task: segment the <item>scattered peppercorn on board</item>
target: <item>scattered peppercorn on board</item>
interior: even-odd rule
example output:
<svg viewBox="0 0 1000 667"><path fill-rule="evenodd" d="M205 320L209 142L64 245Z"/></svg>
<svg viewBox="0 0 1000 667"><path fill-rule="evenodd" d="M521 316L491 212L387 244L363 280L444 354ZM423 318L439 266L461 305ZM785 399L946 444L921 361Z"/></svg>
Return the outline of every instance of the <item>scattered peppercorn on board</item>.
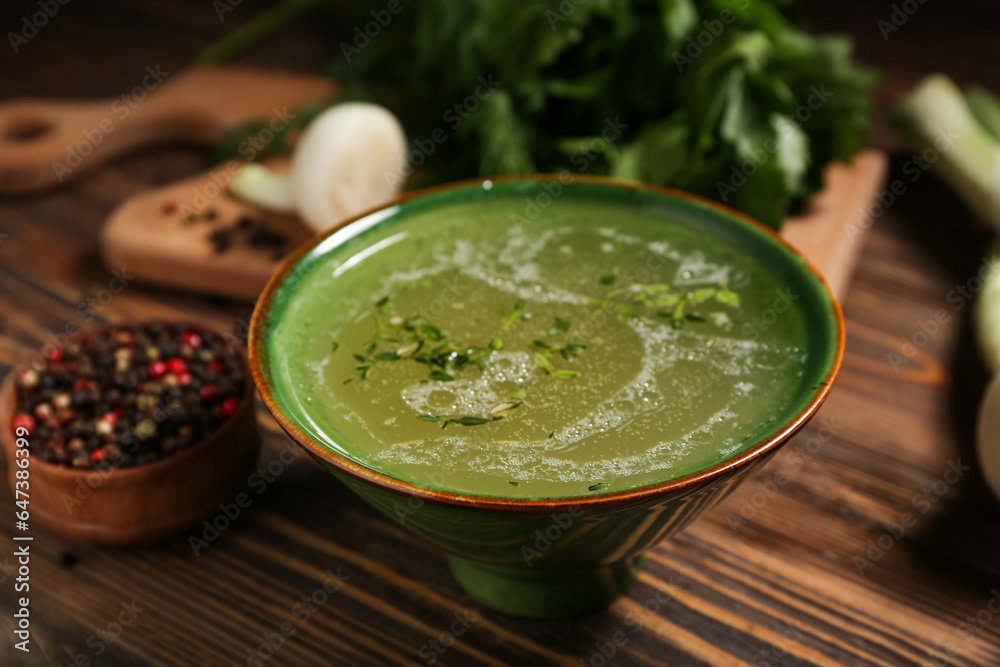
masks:
<svg viewBox="0 0 1000 667"><path fill-rule="evenodd" d="M173 185L140 193L119 206L108 219L101 236L101 253L108 266L127 266L140 280L177 288L242 299L254 300L286 254L312 234L296 217L271 213L236 199L228 193L228 184L239 165L234 161ZM887 158L880 150L864 150L849 165L835 164L828 167L826 188L811 199L805 214L788 219L782 234L820 269L838 296L844 295L870 223L873 205L886 170Z"/></svg>
<svg viewBox="0 0 1000 667"><path fill-rule="evenodd" d="M100 246L103 259L108 266L126 266L139 280L171 287L239 299L254 300L285 255L313 235L295 216L268 212L228 195L228 183L240 163L232 161L205 173L167 186L142 192L128 199L114 210L102 229Z"/></svg>

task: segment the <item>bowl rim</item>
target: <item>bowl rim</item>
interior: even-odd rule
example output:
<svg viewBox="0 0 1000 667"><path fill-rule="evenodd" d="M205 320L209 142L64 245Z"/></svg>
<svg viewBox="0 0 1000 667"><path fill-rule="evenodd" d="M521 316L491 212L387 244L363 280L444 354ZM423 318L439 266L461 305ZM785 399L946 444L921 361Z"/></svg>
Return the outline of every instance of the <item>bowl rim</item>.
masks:
<svg viewBox="0 0 1000 667"><path fill-rule="evenodd" d="M82 479L90 475L98 475L102 477L101 485L131 482L184 463L190 458L198 456L225 435L247 410L254 410L252 371L246 347L235 340L227 340L227 345L238 345L237 350L245 377L240 406L237 412L214 431L194 445L178 451L174 456L147 464L123 468L77 470L43 460L29 449L32 473L35 474L36 466L43 471L43 475L73 479ZM0 385L0 442L7 457L7 466L12 464L17 439L6 417L14 418L17 406L17 392L14 382L18 367L14 366ZM160 323L168 326L181 325L198 330L210 332L221 338L232 338L212 327L184 319L176 320L155 318L111 322L84 330L68 338L67 342L81 341L88 336L111 330Z"/></svg>
<svg viewBox="0 0 1000 667"><path fill-rule="evenodd" d="M673 493L690 491L704 484L732 474L767 455L789 438L811 418L826 399L843 362L846 339L846 330L841 306L824 277L807 258L772 229L743 213L704 197L673 188L638 181L591 175L571 174L566 182L566 172L465 179L407 192L393 199L354 215L317 234L287 257L269 280L257 300L250 323L247 346L253 380L267 409L290 438L314 457L354 479L397 494L443 505L479 510L530 512L549 512L573 509L593 510L646 501ZM574 496L550 498L515 498L500 496L486 496L422 487L361 464L326 448L298 429L283 413L264 379L263 368L267 354L263 334L266 317L274 303L273 294L300 259L333 234L353 223L416 198L458 189L512 182L550 182L557 179L564 185L589 184L643 191L697 203L739 220L771 236L786 251L802 261L804 269L817 280L830 300L836 325L836 350L829 370L805 407L771 436L738 455L701 470L673 479L631 489L588 496Z"/></svg>

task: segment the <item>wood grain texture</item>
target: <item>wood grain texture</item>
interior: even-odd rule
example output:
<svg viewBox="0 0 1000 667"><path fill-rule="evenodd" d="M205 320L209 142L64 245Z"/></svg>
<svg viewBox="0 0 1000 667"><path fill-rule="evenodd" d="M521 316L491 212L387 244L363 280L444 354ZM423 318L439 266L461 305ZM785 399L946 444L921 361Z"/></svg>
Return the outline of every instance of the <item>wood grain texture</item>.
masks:
<svg viewBox="0 0 1000 667"><path fill-rule="evenodd" d="M13 505L0 499L0 665L68 665L80 654L93 665L244 665L270 634L292 631L264 665L426 665L492 665L599 665L602 650L615 653L607 665L841 665L918 666L940 664L987 667L1000 664L1000 621L989 605L1000 584L1000 507L975 471L972 445L975 408L986 378L972 348L967 305L951 292L977 272L988 236L977 230L964 208L929 174L914 182L902 169L911 156L897 152L888 177L906 184L906 191L874 222L843 304L848 321L847 357L838 385L819 415L758 474L708 515L652 551L638 586L606 612L581 620L541 623L513 619L479 607L452 580L443 556L370 510L303 456L280 458L285 440L261 413L266 442L259 475L247 485L254 502L197 556L184 538L137 550L109 550L81 546L33 526L31 589L32 653L16 655L9 640L14 606ZM133 284L105 304L102 292L111 277L97 255L98 227L117 203L147 187L179 180L204 168L204 155L175 146L130 157L46 196L0 200L0 364L7 368L72 323L103 322L143 316L189 317L242 335L248 306ZM0 54L4 95L116 95L131 88L147 63L180 69L205 42L258 11L244 2L220 24L210 3L154 1L135 6L111 2L99 17L71 3L17 55ZM927 3L886 41L876 26L892 12L887 4L852 1L808 5L815 29L848 30L856 36L863 59L886 68L880 110L923 73L935 69L1000 90L995 33L1000 9L986 2ZM340 36L319 21L300 20L255 52L246 64L308 70L322 62ZM109 631L133 601L144 610L109 644L95 633ZM465 610L473 620L459 636L440 638ZM0 10L4 25L20 25L21 12L6 4ZM939 310L946 320L932 336L917 336ZM893 146L881 120L872 141L879 147ZM956 463L972 467L952 484L942 481ZM908 512L914 519L897 540L892 534ZM451 643L440 655L429 642ZM870 559L860 574L855 558Z"/></svg>
<svg viewBox="0 0 1000 667"><path fill-rule="evenodd" d="M114 209L101 231L100 252L106 266L131 266L140 282L241 299L255 300L273 273L279 268L283 256L267 248L255 248L238 241L224 252L217 252L208 238L213 231L231 227L240 217L257 220L287 236L289 251L314 234L296 216L273 213L234 197L226 188L242 163L234 159L193 177L136 194ZM787 219L781 235L807 257L824 276L837 297L844 297L870 225L865 220L884 179L888 157L881 151L869 149L857 154L851 164L833 164L827 169L825 188L809 200L806 212ZM185 224L181 221L191 214L195 221ZM279 170L288 167L287 160L281 160ZM204 214L210 211L214 219L206 220ZM163 209L167 202L172 207L169 213Z"/></svg>
<svg viewBox="0 0 1000 667"><path fill-rule="evenodd" d="M297 216L272 212L236 198L228 190L229 182L244 162L234 159L205 172L162 187L139 192L114 209L101 231L100 255L107 266L131 266L138 282L252 301L256 298L288 253L314 235ZM220 230L231 229L242 218L255 221L287 239L286 251L276 253L274 247L252 247L245 239L247 232L229 234L233 241L223 253L215 249L209 237ZM169 213L163 210L167 201L173 206ZM186 224L182 221L189 214L194 221ZM212 220L205 218L210 211Z"/></svg>
<svg viewBox="0 0 1000 667"><path fill-rule="evenodd" d="M0 104L0 193L19 193L45 188L79 177L119 154L155 143L175 140L212 146L242 124L263 118L281 126L297 106L316 103L333 96L332 82L322 77L237 67L193 67L177 73L157 66L147 66L135 87L116 98L99 100L41 99L17 99Z"/></svg>
<svg viewBox="0 0 1000 667"><path fill-rule="evenodd" d="M806 256L823 275L831 289L839 299L845 296L869 228L868 220L877 195L882 188L888 161L887 156L882 151L867 149L857 154L850 164L834 163L826 169L824 189L809 200L806 211L786 220L781 232L784 238Z"/></svg>

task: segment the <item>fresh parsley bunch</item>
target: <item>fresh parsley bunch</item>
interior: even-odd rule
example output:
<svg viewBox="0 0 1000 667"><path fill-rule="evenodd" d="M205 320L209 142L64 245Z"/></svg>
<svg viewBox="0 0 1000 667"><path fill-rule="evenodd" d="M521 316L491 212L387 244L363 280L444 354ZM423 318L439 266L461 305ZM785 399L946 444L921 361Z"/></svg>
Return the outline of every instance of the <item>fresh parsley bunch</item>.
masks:
<svg viewBox="0 0 1000 667"><path fill-rule="evenodd" d="M791 202L819 189L823 167L832 160L847 161L865 143L874 75L851 62L851 40L837 36L814 37L794 26L785 14L787 0L372 0L353 4L355 30L339 43L336 73L351 94L386 105L401 117L412 142L411 162L426 183L461 177L564 170L611 175L670 185L717 199L778 228ZM381 18L376 31L369 23Z"/></svg>

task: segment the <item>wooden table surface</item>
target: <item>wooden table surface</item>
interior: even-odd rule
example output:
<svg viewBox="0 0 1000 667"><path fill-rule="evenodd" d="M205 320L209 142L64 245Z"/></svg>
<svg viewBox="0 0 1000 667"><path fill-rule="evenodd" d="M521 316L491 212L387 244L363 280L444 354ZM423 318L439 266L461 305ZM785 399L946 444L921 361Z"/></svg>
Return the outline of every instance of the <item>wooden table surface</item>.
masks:
<svg viewBox="0 0 1000 667"><path fill-rule="evenodd" d="M12 648L15 570L12 501L0 504L0 665L99 665L551 665L1000 665L1000 508L976 470L973 423L986 378L973 347L968 306L951 292L978 272L988 236L932 175L922 175L876 220L844 305L848 323L847 355L839 383L818 416L759 473L688 530L656 547L633 591L602 613L581 620L541 623L507 617L476 604L452 579L443 556L374 512L303 456L284 468L231 526L196 556L185 537L142 549L108 550L75 544L36 526L30 585L33 649L26 655ZM206 155L175 145L121 159L76 184L40 195L0 200L0 362L4 371L72 322L85 323L84 306L112 277L96 256L96 231L114 205L135 192L187 176L204 166ZM138 83L147 64L178 71L202 45L260 11L260 5L238 3L219 21L212 2L157 2L65 5L17 54L0 47L0 95L118 96ZM1000 90L999 10L989 1L927 2L886 40L876 22L890 19L891 4L856 1L808 5L815 28L852 32L863 60L884 69L875 145L894 147L882 117L888 103L932 68ZM239 333L251 306L131 284L98 312L98 322L150 316L189 317ZM240 61L248 64L315 70L334 49L324 23L300 19ZM0 14L6 35L36 3L3 3ZM274 460L284 437L261 411L267 445L261 464ZM905 178L906 152L896 152L890 178ZM324 594L327 570L343 577L336 594ZM264 636L282 632L290 636L271 652ZM926 337L920 334L936 316L945 321ZM454 626L455 613L473 620Z"/></svg>

